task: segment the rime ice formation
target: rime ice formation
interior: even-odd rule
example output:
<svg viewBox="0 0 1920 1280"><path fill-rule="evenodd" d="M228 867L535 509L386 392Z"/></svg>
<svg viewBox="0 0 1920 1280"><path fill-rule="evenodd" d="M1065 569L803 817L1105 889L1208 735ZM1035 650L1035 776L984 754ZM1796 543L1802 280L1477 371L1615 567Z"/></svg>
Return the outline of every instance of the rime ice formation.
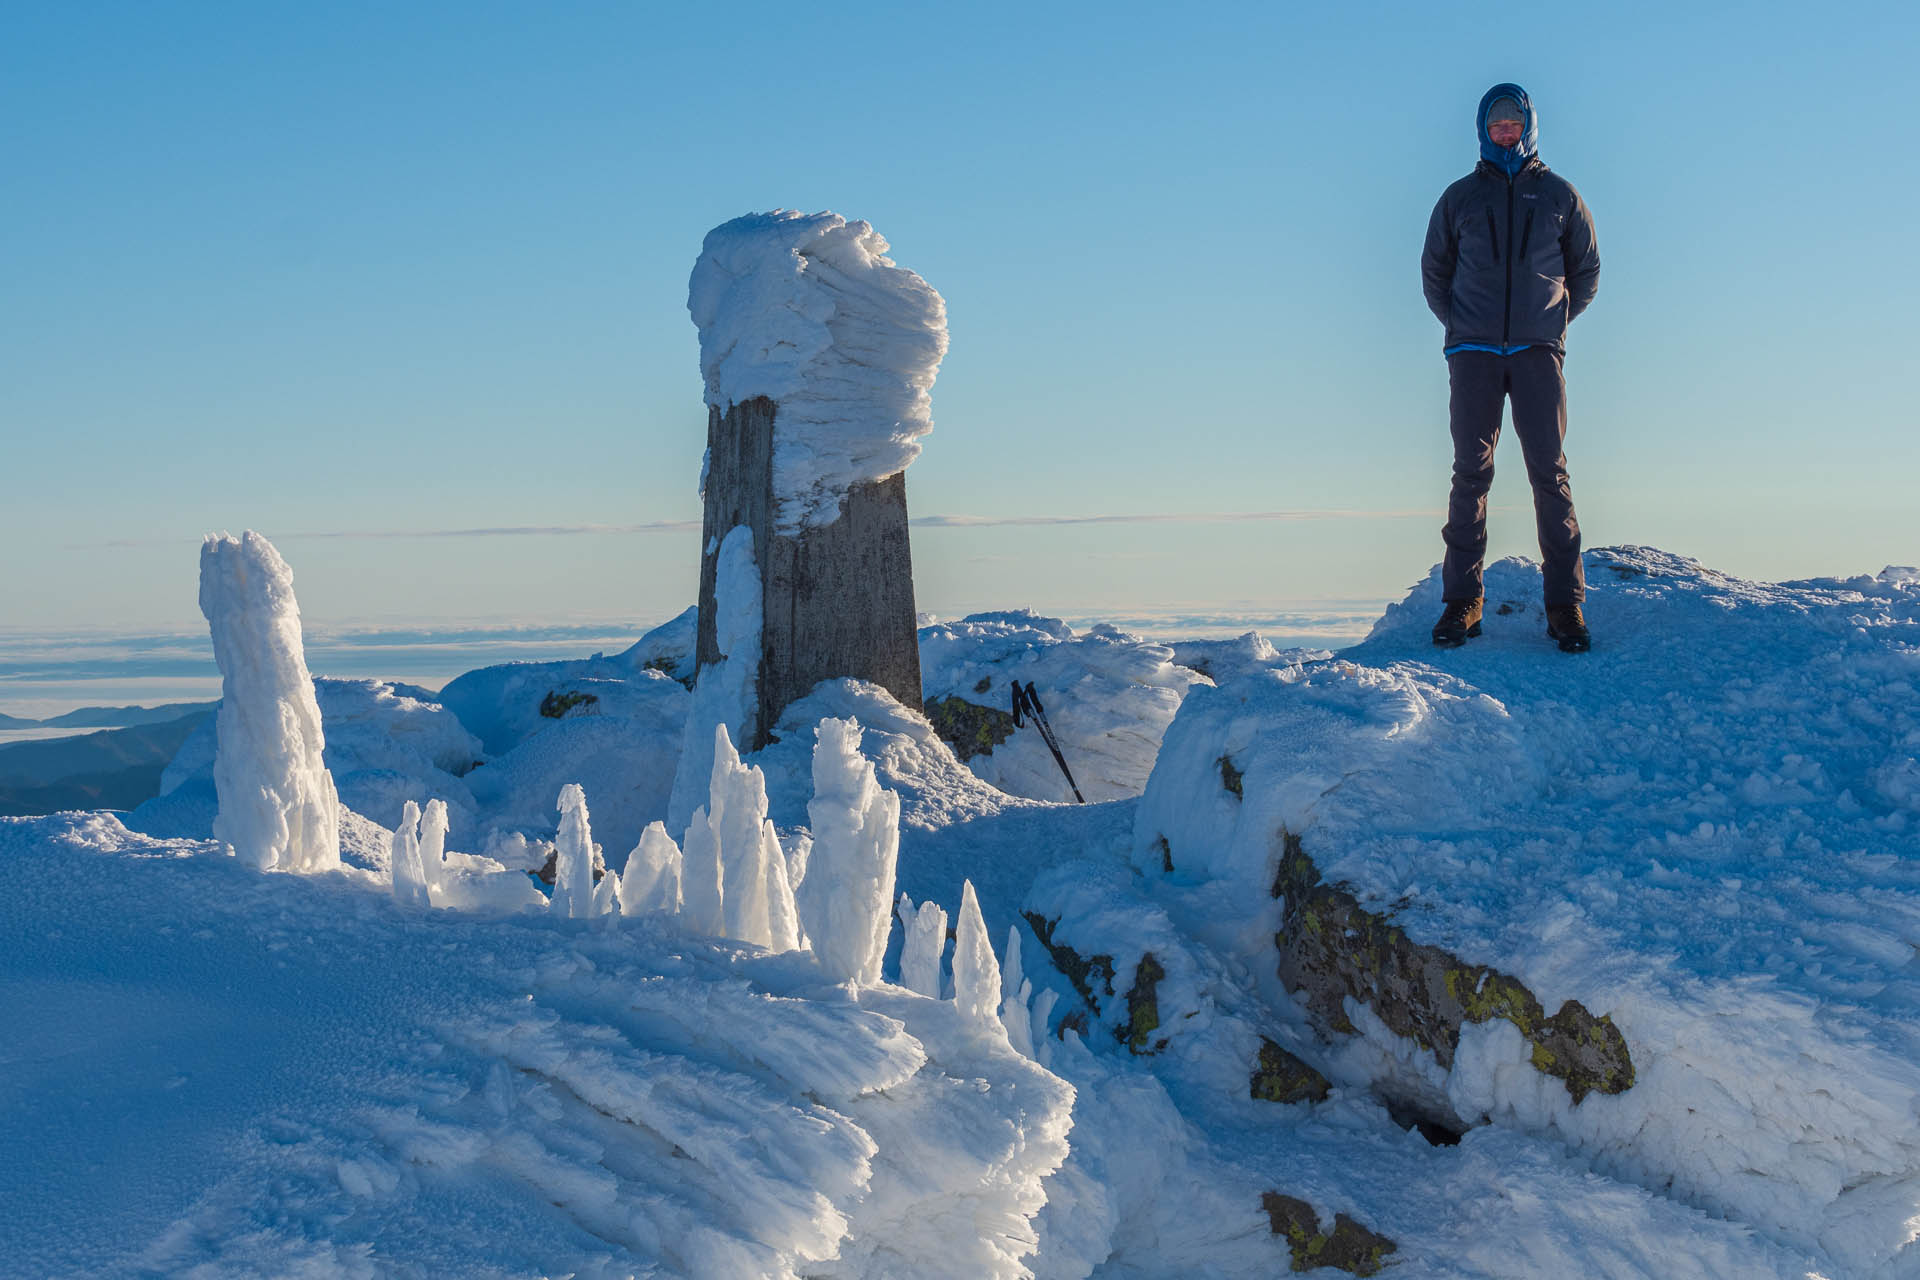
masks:
<svg viewBox="0 0 1920 1280"><path fill-rule="evenodd" d="M591 915L595 917L616 917L624 914L624 906L622 898L622 879L618 872L608 867L593 891Z"/></svg>
<svg viewBox="0 0 1920 1280"><path fill-rule="evenodd" d="M664 912L677 915L681 910L682 853L661 822L652 822L644 829L639 843L629 855L622 878L623 908L631 912Z"/></svg>
<svg viewBox="0 0 1920 1280"><path fill-rule="evenodd" d="M421 814L416 802L408 801L404 805L400 824L393 833L390 847L391 887L394 898L405 905L425 909L432 905L421 846Z"/></svg>
<svg viewBox="0 0 1920 1280"><path fill-rule="evenodd" d="M985 1038L963 1034L950 1006L889 986L825 992L812 964L625 919L587 929L470 916L377 910L387 886L350 870L324 885L254 873L192 841L143 839L102 813L0 822L0 865L35 889L0 899L0 936L35 938L35 948L0 946L8 1087L33 1074L33 1102L0 1127L0 1203L19 1211L0 1236L0 1275L41 1275L834 1277L838 1280L1011 1280L1028 1275L1046 1177L1066 1158L1073 1092L1069 1085Z"/></svg>
<svg viewBox="0 0 1920 1280"><path fill-rule="evenodd" d="M997 1023L996 1011L1001 1001L1001 974L971 880L966 880L957 924L953 966L955 999L963 1016L978 1023Z"/></svg>
<svg viewBox="0 0 1920 1280"><path fill-rule="evenodd" d="M837 520L844 493L854 485L890 477L912 463L932 425L929 393L948 344L944 301L921 277L890 262L887 241L862 220L850 223L835 213L776 212L739 217L710 231L689 281L688 310L699 331L707 403L722 412L746 400L764 396L778 403L773 452L776 529L787 534Z"/></svg>
<svg viewBox="0 0 1920 1280"><path fill-rule="evenodd" d="M684 730L682 752L675 774L667 814L669 830L684 830L712 780L714 726L723 726L731 740L751 744L758 717L757 682L761 657L762 587L751 530L743 525L733 528L721 542L716 567L716 644L723 658L701 670Z"/></svg>
<svg viewBox="0 0 1920 1280"><path fill-rule="evenodd" d="M589 814L583 790L576 784L568 784L561 789L557 804L561 817L556 839L555 883L550 908L555 916L579 918L594 915L594 853Z"/></svg>
<svg viewBox="0 0 1920 1280"><path fill-rule="evenodd" d="M1001 985L1002 990L1001 1021L1006 1028L1010 1045L1025 1057L1034 1058L1036 1054L1029 1004L1033 991L1032 983L1024 978L1022 971L1020 925L1010 925Z"/></svg>
<svg viewBox="0 0 1920 1280"><path fill-rule="evenodd" d="M818 722L813 760L813 798L808 806L813 843L798 900L801 922L822 967L834 981L878 984L890 929L899 839L899 797L879 787L873 765L860 753L860 727L857 721L828 718Z"/></svg>
<svg viewBox="0 0 1920 1280"><path fill-rule="evenodd" d="M216 659L223 676L223 699L216 719L217 751L213 773L218 806L212 834L241 858L259 868L314 873L339 866L339 808L333 781L322 760L325 744L320 713L304 658L300 620L290 569L267 539L249 529L241 538L209 535L202 546L200 572L200 607L209 622Z"/></svg>
<svg viewBox="0 0 1920 1280"><path fill-rule="evenodd" d="M948 912L933 901L923 902L916 910L908 896L903 893L900 897L897 910L904 931L901 964L901 984L919 994L938 999L942 994L942 962L947 942Z"/></svg>
<svg viewBox="0 0 1920 1280"><path fill-rule="evenodd" d="M765 779L758 767L743 765L723 725L714 726L708 803L696 809L686 834L682 862L684 913L689 927L711 935L730 937L779 952L798 949L799 926L784 853L768 815ZM656 854L666 860L664 848Z"/></svg>
<svg viewBox="0 0 1920 1280"><path fill-rule="evenodd" d="M421 818L420 858L430 882L439 871L445 859L445 843L450 827L448 806L442 800L432 799L427 802Z"/></svg>

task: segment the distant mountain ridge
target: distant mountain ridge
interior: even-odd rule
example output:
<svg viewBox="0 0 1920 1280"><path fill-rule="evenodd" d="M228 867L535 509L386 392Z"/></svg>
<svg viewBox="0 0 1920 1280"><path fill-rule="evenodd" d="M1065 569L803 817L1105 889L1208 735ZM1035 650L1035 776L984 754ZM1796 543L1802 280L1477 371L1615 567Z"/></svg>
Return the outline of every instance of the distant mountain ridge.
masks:
<svg viewBox="0 0 1920 1280"><path fill-rule="evenodd" d="M165 704L151 707L137 706L98 706L82 707L60 715L42 720L18 717L0 713L0 729L59 728L116 728L165 723L215 708L217 701Z"/></svg>
<svg viewBox="0 0 1920 1280"><path fill-rule="evenodd" d="M162 771L195 728L211 713L211 703L157 724L140 724L44 741L0 745L0 816L33 815L78 808L130 809L157 794Z"/></svg>

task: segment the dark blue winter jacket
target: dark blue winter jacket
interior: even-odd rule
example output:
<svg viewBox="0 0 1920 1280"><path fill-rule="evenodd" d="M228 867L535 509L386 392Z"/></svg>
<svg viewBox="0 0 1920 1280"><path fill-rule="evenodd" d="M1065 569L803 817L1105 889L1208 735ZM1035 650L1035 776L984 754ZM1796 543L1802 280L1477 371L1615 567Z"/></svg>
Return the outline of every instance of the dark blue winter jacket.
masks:
<svg viewBox="0 0 1920 1280"><path fill-rule="evenodd" d="M1490 89L1480 102L1476 121L1482 159L1471 174L1448 187L1432 212L1422 259L1423 288L1429 307L1446 328L1444 348L1514 349L1537 344L1563 352L1566 325L1590 304L1597 291L1600 264L1591 213L1572 185L1547 169L1537 156L1537 116L1523 88L1503 83ZM1512 149L1495 146L1488 135L1486 114L1492 103L1509 96L1522 106L1525 127L1520 143Z"/></svg>

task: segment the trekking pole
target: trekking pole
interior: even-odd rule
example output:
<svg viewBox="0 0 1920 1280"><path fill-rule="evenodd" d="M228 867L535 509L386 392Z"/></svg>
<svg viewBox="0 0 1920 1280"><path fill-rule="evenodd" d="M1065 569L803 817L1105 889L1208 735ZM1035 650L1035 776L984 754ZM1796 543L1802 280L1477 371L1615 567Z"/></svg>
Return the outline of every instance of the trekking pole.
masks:
<svg viewBox="0 0 1920 1280"><path fill-rule="evenodd" d="M1086 804L1060 749L1034 685L1029 681L1023 689L1019 681L1012 680L1013 712L1016 728L1023 725L1023 713L1030 717L1067 781L1076 801L1081 804Z"/></svg>

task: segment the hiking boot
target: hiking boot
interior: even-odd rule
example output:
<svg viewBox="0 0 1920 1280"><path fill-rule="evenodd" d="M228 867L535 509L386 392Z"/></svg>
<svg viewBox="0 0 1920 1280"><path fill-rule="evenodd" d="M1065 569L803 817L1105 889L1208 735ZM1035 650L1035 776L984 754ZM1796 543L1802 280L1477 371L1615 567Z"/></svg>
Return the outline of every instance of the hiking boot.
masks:
<svg viewBox="0 0 1920 1280"><path fill-rule="evenodd" d="M1585 623L1581 606L1576 604L1546 606L1547 624L1547 635L1557 641L1560 649L1565 652L1587 652L1591 646L1590 633Z"/></svg>
<svg viewBox="0 0 1920 1280"><path fill-rule="evenodd" d="M1432 643L1439 647L1461 647L1467 639L1481 636L1483 607L1482 599L1468 601L1448 601L1442 615L1432 628Z"/></svg>

